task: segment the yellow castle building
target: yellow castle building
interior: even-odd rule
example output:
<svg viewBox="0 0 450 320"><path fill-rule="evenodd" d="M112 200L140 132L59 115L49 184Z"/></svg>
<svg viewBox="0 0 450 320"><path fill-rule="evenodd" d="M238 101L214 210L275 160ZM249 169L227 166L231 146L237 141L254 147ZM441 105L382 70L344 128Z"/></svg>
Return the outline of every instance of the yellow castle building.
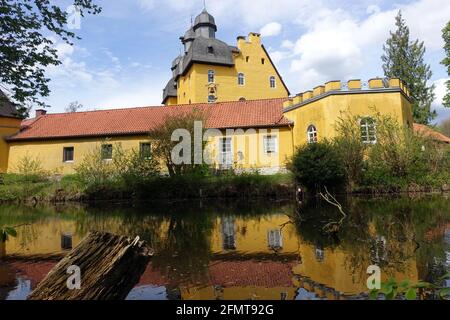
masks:
<svg viewBox="0 0 450 320"><path fill-rule="evenodd" d="M92 149L101 145L106 160L113 158L115 144L121 144L124 149L139 149L147 153L151 148L148 132L164 123L165 119L178 112L186 112L194 108L203 110L209 116L204 128L217 130L208 139L208 145L215 160L214 165L234 166L244 169L257 169L264 173L281 172L297 147L305 143L313 143L336 135L335 124L343 110L361 118L361 137L368 143L376 142L375 124L372 118L375 112L392 115L400 124L413 128L411 101L407 87L400 79L372 79L367 82L352 80L346 82L332 81L292 97L288 89L261 41L260 34L251 33L246 37L238 37L236 46L231 46L216 38L217 27L213 18L205 9L181 39L184 46L184 53L176 58L172 65L172 77L163 91L163 106L70 113L47 114L45 110L38 110L34 119L20 120L17 115L13 104L0 100L0 172L16 172L21 159L32 157L39 160L45 169L60 174L73 174L77 166Z"/></svg>

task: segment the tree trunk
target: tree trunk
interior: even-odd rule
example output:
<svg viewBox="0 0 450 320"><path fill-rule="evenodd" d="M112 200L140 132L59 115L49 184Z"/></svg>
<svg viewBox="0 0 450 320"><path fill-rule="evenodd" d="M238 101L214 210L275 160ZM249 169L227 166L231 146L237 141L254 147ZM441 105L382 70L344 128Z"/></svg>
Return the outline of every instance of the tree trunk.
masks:
<svg viewBox="0 0 450 320"><path fill-rule="evenodd" d="M144 241L139 241L139 237L132 239L127 237L98 232L92 232L75 248L51 270L44 280L38 285L28 298L30 300L124 300L130 291L139 281L152 255L152 251ZM70 289L68 284L72 284L76 273L71 273L73 266L79 267L81 275L80 289Z"/></svg>

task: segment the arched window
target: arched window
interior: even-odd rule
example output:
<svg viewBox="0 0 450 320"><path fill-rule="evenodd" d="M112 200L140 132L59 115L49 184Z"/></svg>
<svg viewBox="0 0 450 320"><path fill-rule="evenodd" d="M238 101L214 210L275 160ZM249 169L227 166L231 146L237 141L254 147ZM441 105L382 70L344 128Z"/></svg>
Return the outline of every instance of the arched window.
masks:
<svg viewBox="0 0 450 320"><path fill-rule="evenodd" d="M245 75L243 73L239 73L238 76L238 85L243 86L245 85Z"/></svg>
<svg viewBox="0 0 450 320"><path fill-rule="evenodd" d="M271 76L269 80L270 80L270 88L276 88L276 80L275 76Z"/></svg>
<svg viewBox="0 0 450 320"><path fill-rule="evenodd" d="M208 83L214 83L215 81L215 74L214 70L209 70L208 73Z"/></svg>
<svg viewBox="0 0 450 320"><path fill-rule="evenodd" d="M373 144L377 142L376 131L376 125L375 120L369 117L367 117L360 120L361 138L362 142L365 143L369 144Z"/></svg>
<svg viewBox="0 0 450 320"><path fill-rule="evenodd" d="M318 139L318 135L316 127L314 125L310 125L308 128L307 133L307 139L308 143L317 143Z"/></svg>
<svg viewBox="0 0 450 320"><path fill-rule="evenodd" d="M240 100L238 101L242 102L246 101L246 98L244 97L242 97L238 99Z"/></svg>

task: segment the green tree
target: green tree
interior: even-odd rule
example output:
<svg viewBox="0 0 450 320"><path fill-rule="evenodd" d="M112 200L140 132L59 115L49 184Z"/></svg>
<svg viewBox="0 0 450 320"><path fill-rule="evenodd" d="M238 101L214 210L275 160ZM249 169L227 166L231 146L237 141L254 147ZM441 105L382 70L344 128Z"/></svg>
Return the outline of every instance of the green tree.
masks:
<svg viewBox="0 0 450 320"><path fill-rule="evenodd" d="M200 133L203 138L204 132L204 125L207 120L207 114L201 110L194 108L192 111L186 112L181 111L177 112L172 112L167 115L161 125L154 129L148 134L152 143L152 153L159 161L165 165L170 176L179 176L189 174L207 175L209 172L209 166L203 162L202 164L195 163L196 152L202 152L201 156L205 154L209 156L205 151L207 142L202 140L202 146L201 150L196 150L194 138L195 134L195 122L199 122L203 123L203 131ZM172 153L174 149L180 142L172 140L172 136L175 131L180 129L188 131L191 138L190 144L191 150L185 150L181 151L191 153L185 157L190 158L190 163L184 163L179 164L174 161Z"/></svg>
<svg viewBox="0 0 450 320"><path fill-rule="evenodd" d="M331 143L326 141L324 142L307 144L299 148L294 155L290 168L299 184L307 188L309 192L320 192L324 187L333 188L343 186L345 183L346 170L342 159L339 153Z"/></svg>
<svg viewBox="0 0 450 320"><path fill-rule="evenodd" d="M383 68L385 76L389 78L399 78L406 82L413 100L413 116L415 121L423 124L427 124L436 117L436 112L431 110L431 105L435 98L434 89L434 84L430 85L428 83L432 76L432 72L430 66L424 62L424 55L426 50L423 42L418 42L420 40L410 41L410 35L409 28L402 17L401 10L396 17L396 28L395 32L390 31L390 37L383 47L384 52L382 56Z"/></svg>
<svg viewBox="0 0 450 320"><path fill-rule="evenodd" d="M59 39L69 44L75 38L79 39L67 24L70 16L66 9L56 5L54 1L46 0L0 0L0 84L9 89L13 100L22 105L18 110L21 115L27 115L29 110L26 106L32 103L41 107L47 107L42 98L48 96L50 92L48 79L45 74L46 67L61 64L59 59L53 38ZM71 2L77 10L72 14L78 14L81 18L86 14L99 14L102 9L91 0L74 0Z"/></svg>
<svg viewBox="0 0 450 320"><path fill-rule="evenodd" d="M450 77L450 20L442 31L445 45L444 44L445 57L443 61L442 62L443 65L447 67L447 72ZM450 108L450 80L447 80L446 84L447 86L447 92L445 96L443 101L443 105Z"/></svg>

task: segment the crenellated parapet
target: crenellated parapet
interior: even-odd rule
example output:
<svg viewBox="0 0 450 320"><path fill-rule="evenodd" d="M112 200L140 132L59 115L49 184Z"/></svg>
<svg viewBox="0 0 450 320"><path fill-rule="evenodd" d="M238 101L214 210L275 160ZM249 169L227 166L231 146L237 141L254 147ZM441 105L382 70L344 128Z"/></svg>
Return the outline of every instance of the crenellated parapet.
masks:
<svg viewBox="0 0 450 320"><path fill-rule="evenodd" d="M306 104L311 101L313 101L332 94L339 94L364 93L388 91L400 91L408 97L410 97L410 93L405 83L401 79L395 78L388 79L384 78L374 78L364 82L359 79L355 79L344 82L337 80L328 82L323 85L317 86L312 90L306 91L295 96L284 102L284 108L288 108L300 105Z"/></svg>

